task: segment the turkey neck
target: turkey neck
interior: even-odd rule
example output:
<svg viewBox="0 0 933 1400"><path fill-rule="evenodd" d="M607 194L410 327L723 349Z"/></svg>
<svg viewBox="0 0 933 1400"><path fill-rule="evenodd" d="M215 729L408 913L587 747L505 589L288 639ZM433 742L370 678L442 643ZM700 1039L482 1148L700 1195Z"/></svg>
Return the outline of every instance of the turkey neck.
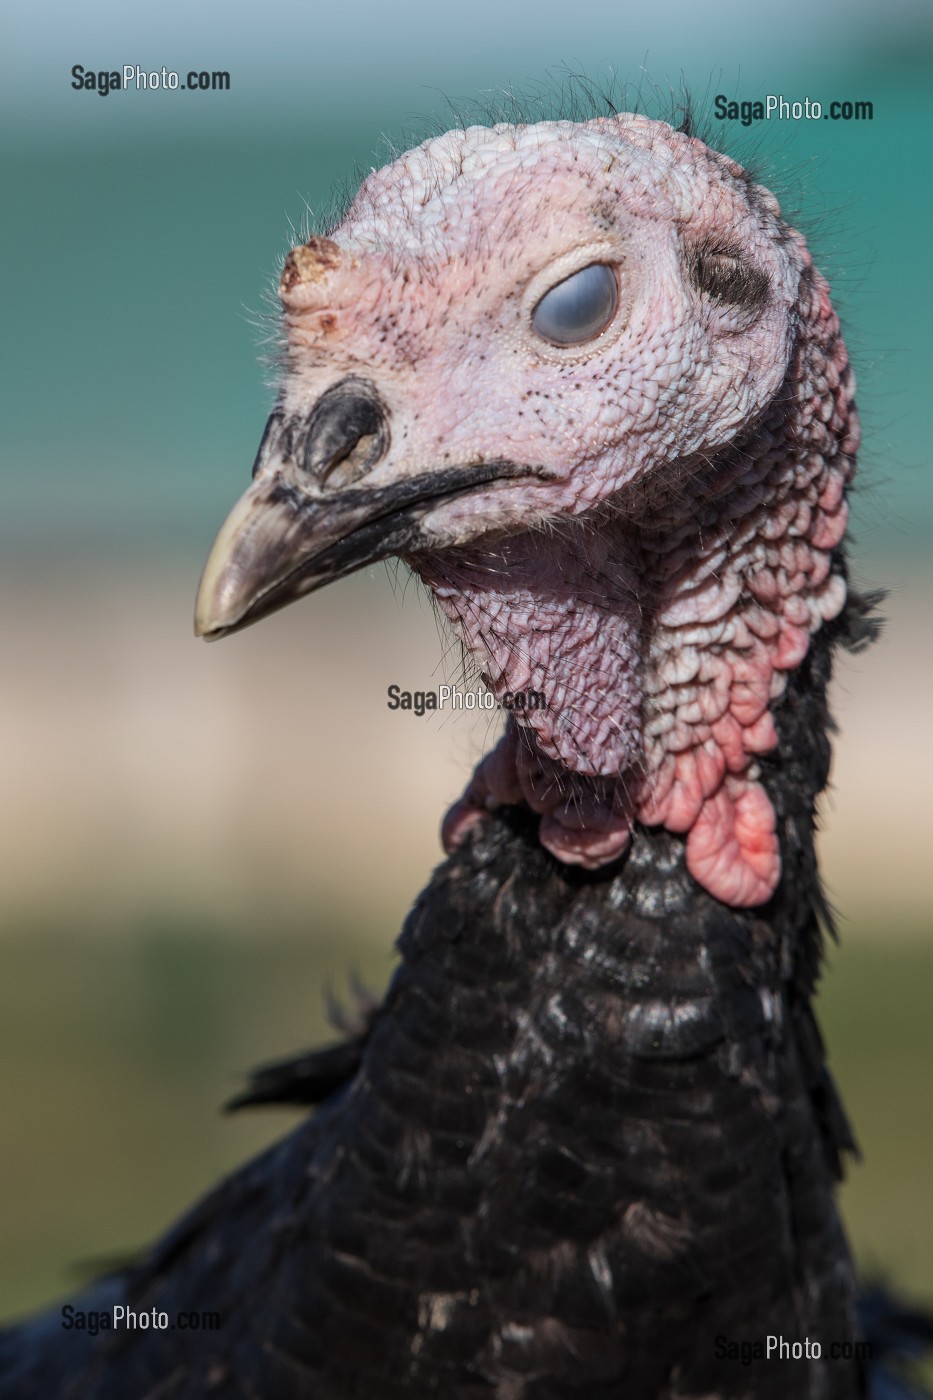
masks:
<svg viewBox="0 0 933 1400"><path fill-rule="evenodd" d="M470 1266L457 1282L448 1325L482 1331L485 1310L511 1320L505 1331L543 1342L549 1326L568 1350L591 1348L593 1334L605 1335L609 1373L634 1385L633 1394L659 1394L673 1372L686 1393L793 1398L856 1394L852 1366L801 1366L791 1375L769 1363L736 1369L733 1389L713 1351L716 1336L753 1344L769 1333L844 1342L854 1337L852 1268L832 1196L841 1151L850 1142L809 1005L819 957L821 896L813 847L813 807L829 762L825 697L832 629L826 630L776 706L778 745L763 778L780 817L785 874L768 906L756 912L727 909L699 887L686 869L684 837L637 827L622 866L610 875L584 875L551 858L539 847L529 815L520 807L493 819L448 859L415 906L400 940L403 964L389 994L390 1017L376 1031L366 1059L371 1105L356 1103L358 1116L388 1135L404 1100L409 1173L429 1194L458 1200ZM454 1286L440 1258L423 1288L447 1293ZM402 1084L392 1074L400 1046L405 1046Z"/></svg>

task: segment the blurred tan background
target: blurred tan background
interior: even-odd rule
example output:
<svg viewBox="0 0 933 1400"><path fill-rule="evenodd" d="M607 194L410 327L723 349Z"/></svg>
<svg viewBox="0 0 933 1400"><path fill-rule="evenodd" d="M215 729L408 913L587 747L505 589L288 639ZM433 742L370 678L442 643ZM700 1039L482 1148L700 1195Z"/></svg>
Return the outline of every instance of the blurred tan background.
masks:
<svg viewBox="0 0 933 1400"><path fill-rule="evenodd" d="M256 21L229 22L210 6L192 15L173 2L141 20L99 6L46 23L15 4L7 22L15 73L2 91L4 404L0 474L0 862L0 1314L16 1313L77 1288L83 1264L142 1245L216 1178L293 1121L285 1112L224 1120L216 1111L249 1066L325 1037L324 989L344 990L349 967L378 989L390 974L392 939L439 853L438 820L496 731L486 717L390 713L386 686L427 689L460 677L459 664L419 587L398 570L376 567L218 646L195 642L190 622L199 568L220 519L243 487L272 397L256 359L261 298L307 199L319 214L352 171L384 159L380 136L454 123L445 96L561 85L548 71L567 61L608 85L607 57L637 89L642 55L660 85L684 75L704 111L716 91L754 100L769 92L874 101L871 125L822 123L720 133L783 194L830 274L860 377L866 434L854 545L856 582L889 588L885 637L865 655L840 661L834 699L841 730L822 843L826 879L840 915L841 947L832 949L820 1009L834 1065L866 1156L844 1190L848 1223L862 1263L933 1301L933 1094L929 695L933 694L929 352L928 161L929 14L918 6L850 7L841 37L833 8L791 3L769 18L669 3L648 17L619 19L616 5L596 3L583 36L565 7L475 0L468 25L418 3L405 13L319 14L276 0ZM230 69L229 94L94 94L69 89L71 64L107 67L141 64ZM807 59L793 35L808 26Z"/></svg>

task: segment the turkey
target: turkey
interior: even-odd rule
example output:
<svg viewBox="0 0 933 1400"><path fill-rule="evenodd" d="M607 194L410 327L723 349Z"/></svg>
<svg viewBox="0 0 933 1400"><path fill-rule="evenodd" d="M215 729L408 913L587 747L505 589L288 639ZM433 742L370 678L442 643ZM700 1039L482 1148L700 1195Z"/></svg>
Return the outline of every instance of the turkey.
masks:
<svg viewBox="0 0 933 1400"><path fill-rule="evenodd" d="M485 685L498 700L535 689L545 706L510 710L505 731L443 823L447 854L401 930L399 964L385 998L342 1044L260 1070L240 1101L317 1105L296 1131L220 1185L130 1269L99 1282L79 1304L86 1325L63 1329L58 1312L19 1326L0 1342L0 1396L104 1400L339 1400L404 1397L848 1400L871 1392L851 1261L833 1197L844 1154L854 1146L810 1008L828 916L814 854L815 805L829 773L827 692L833 649L870 638L872 603L847 587L843 534L859 436L852 373L826 283L769 191L690 133L640 115L468 128L433 138L367 177L341 220L287 255L280 281L286 345L282 383L246 493L224 524L203 571L195 629L219 638L372 561L398 556L423 580ZM220 1325L189 1328L207 1309Z"/></svg>

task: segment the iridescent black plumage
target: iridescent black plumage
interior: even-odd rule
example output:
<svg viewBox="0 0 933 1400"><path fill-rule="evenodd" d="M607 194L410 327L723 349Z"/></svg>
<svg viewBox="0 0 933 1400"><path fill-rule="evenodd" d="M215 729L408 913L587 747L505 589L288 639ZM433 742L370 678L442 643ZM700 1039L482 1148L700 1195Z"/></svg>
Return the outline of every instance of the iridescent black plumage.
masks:
<svg viewBox="0 0 933 1400"><path fill-rule="evenodd" d="M573 872L544 853L520 811L503 813L444 862L416 903L400 938L401 962L382 1006L356 1044L297 1062L306 1099L326 1095L312 1118L213 1192L126 1275L101 1283L84 1306L220 1312L220 1330L108 1333L95 1340L59 1329L57 1314L9 1333L0 1344L0 1396L124 1400L213 1396L295 1400L439 1396L556 1397L853 1397L865 1393L858 1361L828 1360L829 1345L857 1338L852 1267L832 1196L841 1156L852 1145L810 1006L826 916L813 849L813 808L829 769L827 688L833 639L864 635L867 610L851 602L846 618L820 633L777 710L780 749L764 761L768 790L779 816L785 876L768 906L736 912L711 899L684 870L682 838L643 829L616 870L596 876ZM717 1338L755 1345L770 1334L822 1342L823 1359L809 1362L723 1360ZM295 1076L279 1070L282 1096L294 1098Z"/></svg>

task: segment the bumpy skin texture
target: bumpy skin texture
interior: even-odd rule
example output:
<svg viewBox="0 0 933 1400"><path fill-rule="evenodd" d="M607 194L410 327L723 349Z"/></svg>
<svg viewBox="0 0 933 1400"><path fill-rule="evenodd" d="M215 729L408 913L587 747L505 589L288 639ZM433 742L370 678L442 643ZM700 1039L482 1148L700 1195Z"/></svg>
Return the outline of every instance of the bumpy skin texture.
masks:
<svg viewBox="0 0 933 1400"><path fill-rule="evenodd" d="M291 359L280 406L287 418L306 414L327 373L364 371L376 381L392 416L392 447L367 479L373 488L437 466L508 458L538 467L536 480L491 487L438 507L427 522L438 547L412 558L493 691L543 690L548 706L512 719L501 749L484 763L444 828L449 848L489 809L521 798L540 816L539 839L559 858L595 869L625 851L634 821L687 835L687 868L710 893L735 907L761 904L774 892L781 869L774 814L760 780L760 759L776 745L770 708L821 626L843 608L846 587L834 554L847 524L844 495L858 443L852 376L828 290L799 235L782 223L776 201L729 159L658 122L628 115L598 121L458 131L429 142L367 179L339 228L290 255L282 281ZM616 268L620 307L603 334L580 346L552 346L533 333L532 312L553 285L595 261Z"/></svg>
<svg viewBox="0 0 933 1400"><path fill-rule="evenodd" d="M384 1002L357 1044L279 1069L279 1098L304 1101L329 1094L311 1121L215 1190L129 1274L104 1284L83 1306L220 1310L221 1331L125 1333L93 1338L60 1331L55 1313L0 1343L2 1400L182 1399L339 1400L430 1396L544 1400L568 1397L850 1399L863 1393L856 1363L828 1359L829 1344L855 1338L852 1270L832 1198L840 1151L851 1145L809 1005L818 961L822 904L813 849L813 802L829 768L825 700L830 640L824 629L776 708L777 749L762 762L762 779L781 823L784 876L766 911L730 910L704 892L686 871L684 837L637 828L621 871L588 875L547 855L521 808L494 816L450 855L412 910L400 940L401 963ZM716 1358L716 1337L756 1343L770 1333L822 1341L821 1361L741 1364ZM256 1098L276 1097L269 1074L260 1078Z"/></svg>

